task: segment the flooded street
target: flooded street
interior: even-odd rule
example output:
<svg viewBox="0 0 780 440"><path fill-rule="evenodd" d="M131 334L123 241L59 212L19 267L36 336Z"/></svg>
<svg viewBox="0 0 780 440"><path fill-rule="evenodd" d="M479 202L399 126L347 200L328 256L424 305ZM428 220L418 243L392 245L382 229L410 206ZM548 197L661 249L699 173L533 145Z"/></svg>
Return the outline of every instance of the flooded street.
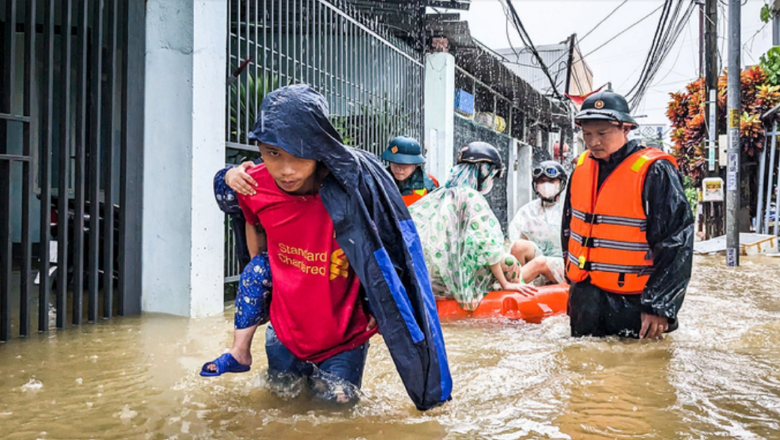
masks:
<svg viewBox="0 0 780 440"><path fill-rule="evenodd" d="M696 258L691 286L681 314L681 329L659 342L583 339L570 339L567 317L554 317L540 325L500 322L462 322L443 326L455 385L452 403L426 413L417 412L406 395L380 337L373 338L364 380L364 398L354 409L334 409L316 405L303 398L285 399L272 395L264 385L265 356L262 337L257 337L253 349L255 365L250 373L210 379L197 376L202 363L219 355L231 341L232 308L219 317L195 320L157 315L117 319L111 322L0 345L0 438L140 438L387 439L658 438L780 438L780 279L780 260L748 258L738 270L727 270L721 258Z"/></svg>

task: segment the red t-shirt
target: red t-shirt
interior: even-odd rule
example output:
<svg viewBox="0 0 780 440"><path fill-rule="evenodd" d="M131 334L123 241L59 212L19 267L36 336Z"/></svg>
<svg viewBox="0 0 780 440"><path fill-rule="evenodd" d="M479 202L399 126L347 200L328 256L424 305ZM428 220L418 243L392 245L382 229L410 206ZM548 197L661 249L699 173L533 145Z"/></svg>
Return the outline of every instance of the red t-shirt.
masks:
<svg viewBox="0 0 780 440"><path fill-rule="evenodd" d="M255 196L239 196L239 202L247 222L252 225L261 224L267 235L268 250L273 280L273 293L270 311L270 319L280 341L299 359L312 362L321 362L339 353L353 349L365 343L378 330L365 331L369 319L359 295L360 282L335 239L333 224L319 195L293 196L280 189L262 163L248 171L258 184Z"/></svg>

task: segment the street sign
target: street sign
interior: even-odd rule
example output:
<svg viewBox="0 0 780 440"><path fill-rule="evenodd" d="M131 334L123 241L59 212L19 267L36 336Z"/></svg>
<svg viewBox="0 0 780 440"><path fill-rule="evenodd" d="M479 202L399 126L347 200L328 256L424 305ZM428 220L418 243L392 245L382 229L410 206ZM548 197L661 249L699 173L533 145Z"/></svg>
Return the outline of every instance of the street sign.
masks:
<svg viewBox="0 0 780 440"><path fill-rule="evenodd" d="M737 175L738 167L738 153L729 153L728 156L727 186L727 191L737 191L738 189ZM737 134L737 140L739 137L739 130L730 130L732 135L735 133ZM736 145L738 149L738 143L733 143L729 146ZM733 142L734 136L731 137Z"/></svg>
<svg viewBox="0 0 780 440"><path fill-rule="evenodd" d="M737 184L737 180L736 173L733 173L729 172L727 176L727 191L736 191L738 186Z"/></svg>
<svg viewBox="0 0 780 440"><path fill-rule="evenodd" d="M737 109L730 109L729 112L730 117L729 120L729 128L740 128L740 121L739 110Z"/></svg>
<svg viewBox="0 0 780 440"><path fill-rule="evenodd" d="M724 199L724 183L722 179L717 177L713 178L707 178L703 179L702 186L703 193L702 196L702 201L707 202L722 202Z"/></svg>
<svg viewBox="0 0 780 440"><path fill-rule="evenodd" d="M733 267L737 266L737 251L739 251L735 248L728 248L727 251L727 266L729 267Z"/></svg>

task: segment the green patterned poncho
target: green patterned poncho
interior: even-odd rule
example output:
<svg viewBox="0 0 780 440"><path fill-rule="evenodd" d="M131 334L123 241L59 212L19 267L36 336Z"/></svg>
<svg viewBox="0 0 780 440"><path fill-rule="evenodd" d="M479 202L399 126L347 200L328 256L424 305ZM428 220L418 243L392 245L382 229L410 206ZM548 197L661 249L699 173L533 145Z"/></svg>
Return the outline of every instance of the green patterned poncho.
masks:
<svg viewBox="0 0 780 440"><path fill-rule="evenodd" d="M455 165L448 183L423 198L409 208L421 239L434 293L439 297L454 298L465 310L474 310L497 281L490 271L490 266L500 262L505 262L504 271L510 281L518 282L519 266L514 258L504 251L504 236L499 222L482 193L487 193L492 187L492 182L499 169L487 164L464 164ZM481 192L475 188L482 188Z"/></svg>

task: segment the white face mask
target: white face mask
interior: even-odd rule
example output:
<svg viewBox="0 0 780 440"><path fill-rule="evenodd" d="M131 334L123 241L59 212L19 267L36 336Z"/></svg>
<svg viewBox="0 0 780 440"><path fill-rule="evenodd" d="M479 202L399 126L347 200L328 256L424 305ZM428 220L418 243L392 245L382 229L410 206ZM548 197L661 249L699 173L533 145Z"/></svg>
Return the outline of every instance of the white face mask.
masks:
<svg viewBox="0 0 780 440"><path fill-rule="evenodd" d="M560 182L545 182L537 185L537 191L539 192L540 196L544 198L551 199L558 195L560 188Z"/></svg>

